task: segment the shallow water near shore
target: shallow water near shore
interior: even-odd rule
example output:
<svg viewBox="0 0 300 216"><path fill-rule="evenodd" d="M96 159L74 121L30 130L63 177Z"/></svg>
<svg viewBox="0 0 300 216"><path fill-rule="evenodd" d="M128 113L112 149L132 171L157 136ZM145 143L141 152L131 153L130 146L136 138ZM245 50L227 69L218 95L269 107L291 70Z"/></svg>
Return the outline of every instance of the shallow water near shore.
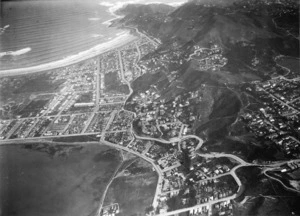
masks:
<svg viewBox="0 0 300 216"><path fill-rule="evenodd" d="M105 1L89 0L85 1L73 0L65 0L61 1L55 0L42 0L40 1L30 0L24 1L6 1L1 3L2 9L0 28L0 70L5 70L29 67L40 65L64 59L90 49L97 45L102 44L115 38L125 30L108 27L108 21L117 17L111 12L129 3L137 3L142 4L147 3L159 3L161 2L175 6L186 1L184 0L160 0L156 1L136 0L115 0Z"/></svg>
<svg viewBox="0 0 300 216"><path fill-rule="evenodd" d="M95 144L96 145L84 145L84 147L76 146L61 146L54 148L49 145L44 145L38 150L26 145L12 145L0 146L0 215L29 216L37 215L42 216L55 216L60 215L69 216L87 216L95 212L98 207L100 198L110 178L113 174L120 161L120 156L117 150Z"/></svg>
<svg viewBox="0 0 300 216"><path fill-rule="evenodd" d="M122 30L114 28L109 28L104 22L115 17L108 11L108 7L99 5L98 1L14 1L10 2L3 2L2 7L1 28L6 27L0 36L0 65L1 70L27 67L46 63L56 61L89 49L97 45L110 40L117 36Z"/></svg>

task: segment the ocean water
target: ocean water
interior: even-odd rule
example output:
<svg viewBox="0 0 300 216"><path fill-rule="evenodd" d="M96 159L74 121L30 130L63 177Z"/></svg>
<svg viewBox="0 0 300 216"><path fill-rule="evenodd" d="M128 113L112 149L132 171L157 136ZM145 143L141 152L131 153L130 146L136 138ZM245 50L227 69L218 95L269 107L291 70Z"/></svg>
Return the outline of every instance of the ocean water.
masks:
<svg viewBox="0 0 300 216"><path fill-rule="evenodd" d="M91 48L96 45L114 38L117 34L123 31L115 28L109 28L103 22L115 17L108 11L106 6L99 5L97 1L19 1L13 1L11 2L2 2L2 15L0 23L2 28L6 27L4 31L0 36L0 59L0 66L1 70L31 66L45 63L55 61ZM9 55L3 55L3 52L14 51Z"/></svg>
<svg viewBox="0 0 300 216"><path fill-rule="evenodd" d="M0 28L0 70L20 68L34 66L59 60L86 50L112 39L123 32L123 30L108 27L104 22L115 17L111 11L127 3L149 3L153 1L139 0L124 1L116 0L101 1L95 0L86 0L82 1L76 0L27 0L25 1L3 1L1 7ZM172 4L176 4L182 2L182 0L155 0L152 2L162 2Z"/></svg>

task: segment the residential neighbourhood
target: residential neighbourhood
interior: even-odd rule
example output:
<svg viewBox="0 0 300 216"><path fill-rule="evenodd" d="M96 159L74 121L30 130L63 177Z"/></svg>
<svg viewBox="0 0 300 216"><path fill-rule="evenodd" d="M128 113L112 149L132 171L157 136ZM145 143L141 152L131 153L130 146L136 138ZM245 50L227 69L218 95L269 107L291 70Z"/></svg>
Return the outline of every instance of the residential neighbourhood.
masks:
<svg viewBox="0 0 300 216"><path fill-rule="evenodd" d="M89 135L94 135L103 143L131 153L140 157L152 164L153 171L157 172L158 181L153 202L153 209L148 215L173 215L188 211L190 216L233 215L233 210L232 200L238 196L243 190L243 186L235 172L238 168L246 166L258 166L246 162L241 158L228 154L203 154L198 151L205 140L193 134L192 127L200 117L194 108L201 105L204 96L199 90L187 92L170 99L162 98L157 86L153 85L146 91L132 93L131 83L141 75L164 67L164 61L175 61L181 55L175 51L172 56L164 55L154 59L150 62L140 61L141 57L155 48L155 43L146 37L142 37L137 40L118 49L110 51L85 62L58 69L48 73L54 83L64 81L63 87L56 93L50 93L48 99L35 98L26 105L16 117L0 121L0 137L2 141L24 139L50 138ZM248 95L254 95L261 104L260 112L244 112L241 117L250 131L257 135L270 140L284 150L284 154L299 158L300 132L299 117L299 79L284 79L279 77L261 84L254 82L242 88ZM222 56L222 49L217 45L212 45L211 48L194 47L194 51L185 61L193 61L200 70L216 70L227 63L227 59ZM265 172L270 171L284 173L298 170L300 166L296 160L288 164L283 163L266 168ZM116 203L108 206L100 206L100 216L113 216L118 215L120 206ZM175 71L167 78L171 80L178 75ZM9 103L3 109L9 109Z"/></svg>

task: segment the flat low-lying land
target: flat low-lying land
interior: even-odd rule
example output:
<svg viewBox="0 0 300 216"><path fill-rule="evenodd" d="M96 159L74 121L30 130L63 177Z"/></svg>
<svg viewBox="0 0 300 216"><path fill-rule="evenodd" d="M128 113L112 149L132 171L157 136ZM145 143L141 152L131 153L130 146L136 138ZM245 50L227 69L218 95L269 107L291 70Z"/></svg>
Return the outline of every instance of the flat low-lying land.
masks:
<svg viewBox="0 0 300 216"><path fill-rule="evenodd" d="M97 210L101 196L109 180L120 162L120 157L118 151L105 146L96 145L74 146L64 146L36 144L32 145L8 145L0 147L0 167L1 171L0 180L0 215L29 216L37 215L42 216L55 216L59 215L70 216L87 216L93 214Z"/></svg>
<svg viewBox="0 0 300 216"><path fill-rule="evenodd" d="M137 159L133 162L133 163L126 167L117 174L111 185L109 189L106 197L105 204L118 203L120 207L120 212L118 215L122 216L137 215L145 215L145 210L152 205L153 197L155 192L155 188L157 183L157 176L156 172L152 170L152 165L142 159Z"/></svg>

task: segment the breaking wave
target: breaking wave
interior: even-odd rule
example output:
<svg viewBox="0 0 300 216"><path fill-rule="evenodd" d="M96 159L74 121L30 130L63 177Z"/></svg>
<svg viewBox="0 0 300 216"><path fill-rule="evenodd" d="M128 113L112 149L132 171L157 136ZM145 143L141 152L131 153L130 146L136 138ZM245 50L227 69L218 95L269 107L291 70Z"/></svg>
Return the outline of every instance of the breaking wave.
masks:
<svg viewBox="0 0 300 216"><path fill-rule="evenodd" d="M31 51L31 48L29 47L15 51L11 51L3 52L0 53L0 58L6 56L17 56L22 55Z"/></svg>

